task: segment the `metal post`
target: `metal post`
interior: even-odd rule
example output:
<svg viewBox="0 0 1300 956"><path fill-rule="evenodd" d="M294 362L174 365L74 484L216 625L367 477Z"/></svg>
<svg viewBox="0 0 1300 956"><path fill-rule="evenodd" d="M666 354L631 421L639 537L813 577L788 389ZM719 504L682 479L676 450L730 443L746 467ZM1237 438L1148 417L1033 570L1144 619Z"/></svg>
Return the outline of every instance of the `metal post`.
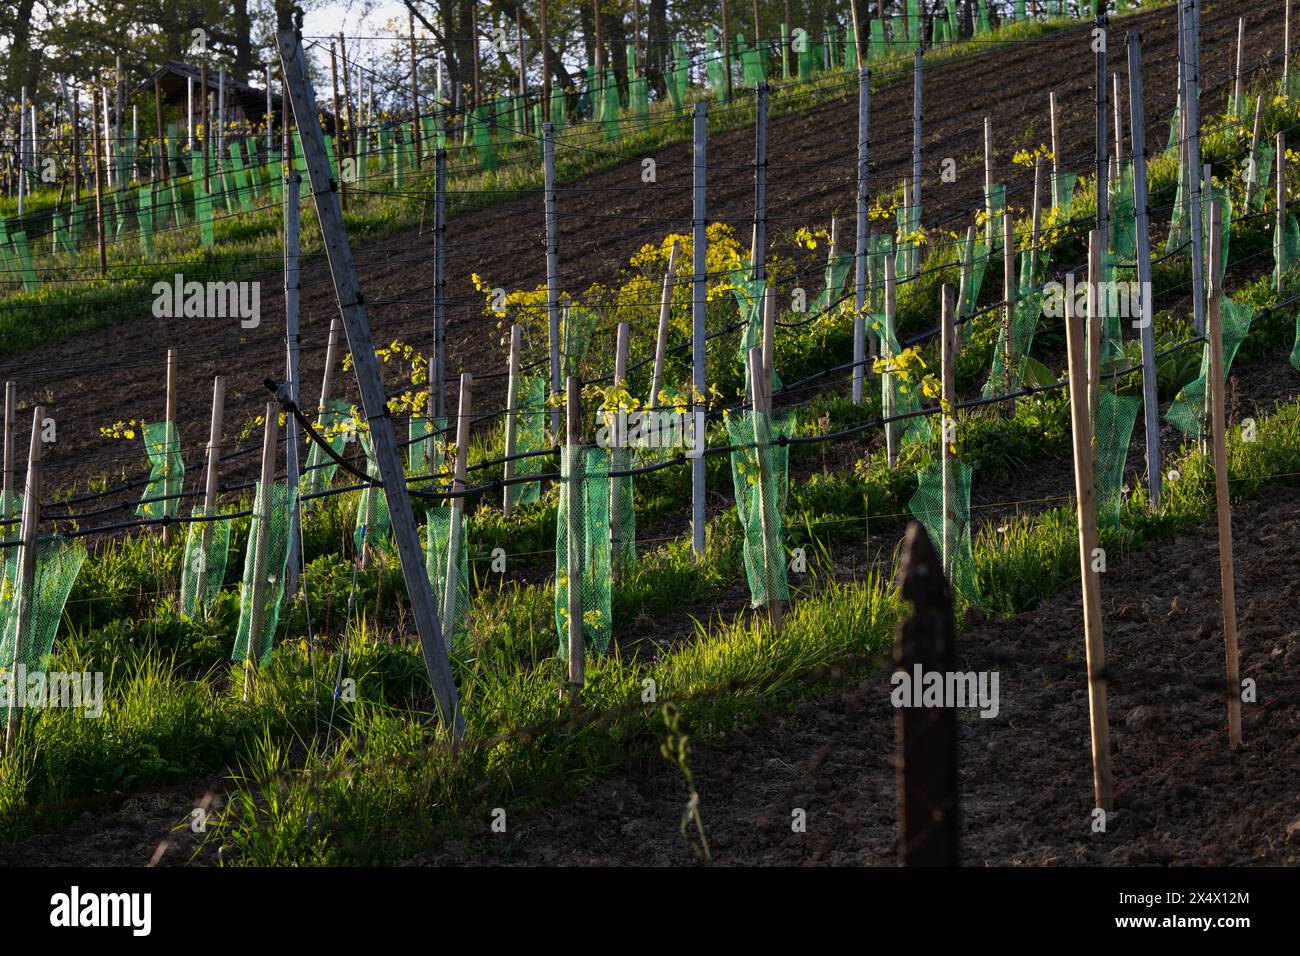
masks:
<svg viewBox="0 0 1300 956"><path fill-rule="evenodd" d="M361 291L336 194L330 188L331 177L313 91L308 82L304 57L297 32L284 30L276 35L287 87L302 140L310 180L326 252L354 362L360 393L389 510L411 608L420 638L425 662L442 716L457 736L464 733L464 722L439 623L396 442Z"/></svg>
<svg viewBox="0 0 1300 956"><path fill-rule="evenodd" d="M699 452L705 440L703 432L703 401L705 394L705 345L707 278L706 186L707 178L707 103L697 103L694 110L693 177L693 302L692 347L694 427L698 428L694 438L697 455L692 460L692 546L697 559L703 555L705 547L705 498L706 490L704 457Z"/></svg>
<svg viewBox="0 0 1300 956"><path fill-rule="evenodd" d="M558 226L555 183L555 159L554 124L548 123L543 126L544 168L544 190L546 246L547 298L550 363L550 392L553 399L559 398L561 387L559 291L558 244ZM551 433L558 439L560 432L560 408L556 405L552 407L551 422Z"/></svg>
<svg viewBox="0 0 1300 956"><path fill-rule="evenodd" d="M870 69L861 69L859 73L859 98L858 121L856 213L855 220L855 296L854 301L852 399L854 403L862 403L865 371L867 328L864 312L867 292L868 218L867 193L869 166Z"/></svg>
<svg viewBox="0 0 1300 956"><path fill-rule="evenodd" d="M286 321L286 382L293 402L298 405L300 394L300 278L299 274L300 250L299 217L301 173L290 165L285 190L285 225L284 278ZM295 497L290 519L286 580L286 595L292 598L298 591L300 552L300 502ZM286 461L288 486L291 492L298 487L300 470L299 453L299 431L296 419L291 415L286 418Z"/></svg>
<svg viewBox="0 0 1300 956"><path fill-rule="evenodd" d="M445 149L437 149L435 160L435 287L434 292L436 377L430 384L434 391L434 414L438 417L446 417L445 389L446 365L446 216L447 154Z"/></svg>
<svg viewBox="0 0 1300 956"><path fill-rule="evenodd" d="M1198 335L1204 335L1206 324L1206 301L1204 271L1204 231L1202 219L1202 175L1200 134L1201 124L1199 101L1199 51L1200 47L1199 26L1199 6L1197 0L1182 0L1185 6L1184 26L1187 59L1184 97L1186 108L1188 139L1187 182L1190 188L1190 205L1192 248L1192 284L1195 330Z"/></svg>
<svg viewBox="0 0 1300 956"><path fill-rule="evenodd" d="M1107 238L1110 228L1109 197L1108 94L1108 72L1107 39L1108 21L1104 8L1097 9L1096 30L1100 32L1100 43L1096 43L1096 81L1097 89L1096 112L1096 151L1095 155L1096 169L1096 208L1097 226Z"/></svg>
<svg viewBox="0 0 1300 956"><path fill-rule="evenodd" d="M1140 33L1135 29L1128 33L1129 96L1130 106L1130 135L1133 154L1133 172L1137 250L1137 269L1141 304L1140 333L1145 440L1151 511L1158 512L1161 506L1163 479L1159 430L1156 355L1151 296L1152 271L1149 223L1147 172L1141 41Z"/></svg>
<svg viewBox="0 0 1300 956"><path fill-rule="evenodd" d="M755 140L755 201L753 231L752 268L752 277L755 282L765 282L766 210L767 123L768 90L766 84L760 84L757 89Z"/></svg>
<svg viewBox="0 0 1300 956"><path fill-rule="evenodd" d="M922 201L922 162L923 50L918 46L914 53L914 92L911 207L914 211L914 219L908 220L919 229L921 219ZM919 271L919 247L914 252L918 258L910 272Z"/></svg>

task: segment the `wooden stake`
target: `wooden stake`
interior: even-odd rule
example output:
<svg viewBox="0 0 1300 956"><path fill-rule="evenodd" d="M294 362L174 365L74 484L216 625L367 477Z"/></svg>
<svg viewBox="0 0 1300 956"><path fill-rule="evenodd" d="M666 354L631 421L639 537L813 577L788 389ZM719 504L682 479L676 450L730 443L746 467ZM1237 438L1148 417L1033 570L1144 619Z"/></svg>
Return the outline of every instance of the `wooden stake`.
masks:
<svg viewBox="0 0 1300 956"><path fill-rule="evenodd" d="M973 263L976 238L976 226L972 223L968 228L962 251L961 266L961 273L957 306L957 317L961 319L969 319L967 304L973 279ZM954 355L960 352L962 336L962 325L954 323L953 345Z"/></svg>
<svg viewBox="0 0 1300 956"><path fill-rule="evenodd" d="M465 504L463 494L450 499L451 510L449 525L448 554L441 620L443 645L451 648L455 631L454 626L459 611L457 605L457 592L459 580L460 540ZM472 409L472 375L468 372L462 372L460 384L460 397L456 436L456 451L453 478L453 492L463 492L467 486L467 459L470 436Z"/></svg>
<svg viewBox="0 0 1300 956"><path fill-rule="evenodd" d="M1246 17L1240 17L1238 23L1238 35L1233 105L1234 117L1240 117L1243 103L1244 89L1244 76L1243 69L1245 36L1246 32Z"/></svg>
<svg viewBox="0 0 1300 956"><path fill-rule="evenodd" d="M755 489L765 557L764 563L769 571L767 587L771 585L771 579L777 574L775 562L781 559L777 542L772 539L774 530L770 526L768 516L769 503L775 509L774 489L765 454L771 447L770 431L767 425L768 407L766 403L766 391L761 384L763 372L762 349L752 347L747 354L747 360L753 386L752 393L754 431L758 472L758 482ZM769 621L773 630L778 633L782 628L783 614L780 600L769 593L767 605Z"/></svg>
<svg viewBox="0 0 1300 956"><path fill-rule="evenodd" d="M895 397L895 374L887 369L896 356L886 336L881 335L881 353L886 362L886 370L882 378L882 412L886 421L885 430L888 466L893 469L897 464L899 429L899 422L890 421L897 412ZM896 306L896 283L895 264L892 256L887 256L884 261L885 275L885 314L886 328L893 330L894 326Z"/></svg>
<svg viewBox="0 0 1300 956"><path fill-rule="evenodd" d="M762 354L761 352L763 371L761 383L764 394L764 407L770 411L772 407L773 397L775 317L775 297L773 289L765 289L763 299Z"/></svg>
<svg viewBox="0 0 1300 956"><path fill-rule="evenodd" d="M585 641L583 627L582 583L584 571L578 529L577 511L579 506L579 496L575 492L578 486L581 467L581 382L577 376L569 376L566 383L566 444L564 452L568 459L568 477L564 487L567 510L567 547L568 573L567 602L568 622L568 670L570 703L576 703L585 682Z"/></svg>
<svg viewBox="0 0 1300 956"><path fill-rule="evenodd" d="M508 482L515 475L515 463L511 458L516 453L517 409L521 354L521 330L519 324L512 324L511 330L507 386L506 414L504 430L504 455L506 459L503 466L503 478ZM503 514L508 518L513 512L515 493L515 485L505 484L503 491Z"/></svg>
<svg viewBox="0 0 1300 956"><path fill-rule="evenodd" d="M219 375L214 378L210 433L207 449L208 458L205 483L204 516L215 515L219 484L219 464L221 451L224 414L225 378ZM196 594L203 595L209 571L207 559L211 525L211 521L204 521L200 527L201 555L196 577Z"/></svg>
<svg viewBox="0 0 1300 956"><path fill-rule="evenodd" d="M1276 227L1278 238L1276 254L1277 260L1277 283L1280 291L1284 273L1289 266L1286 253L1287 200L1286 177L1286 138L1284 132L1279 132L1276 137Z"/></svg>
<svg viewBox="0 0 1300 956"><path fill-rule="evenodd" d="M1223 225L1222 203L1216 200L1211 208L1210 257L1210 294L1207 313L1210 354L1209 386L1212 394L1212 437L1216 488L1216 500L1226 665L1226 690L1230 749L1238 749L1242 744L1241 709L1241 686L1237 629L1231 507L1229 494L1225 407L1225 378L1221 308L1223 291L1218 280L1221 266L1220 236Z"/></svg>
<svg viewBox="0 0 1300 956"><path fill-rule="evenodd" d="M648 405L652 409L659 407L663 378L663 371L666 354L666 347L671 311L671 303L675 277L676 263L680 245L675 239L670 248L668 264L664 278L656 340L656 345L651 388Z"/></svg>
<svg viewBox="0 0 1300 956"><path fill-rule="evenodd" d="M1103 276L1102 257L1106 239L1098 228L1089 233L1088 275L1088 307L1086 321L1087 363L1086 371L1089 401L1089 420L1090 434L1095 434L1098 425L1101 361L1101 351L1104 323L1104 297L1101 284Z"/></svg>
<svg viewBox="0 0 1300 956"><path fill-rule="evenodd" d="M985 199L985 208L989 217L986 223L986 243L991 253L994 243L994 232L995 228L992 216L993 210L992 206L993 200L992 194L993 180L992 139L991 119L987 115L984 119Z"/></svg>
<svg viewBox="0 0 1300 956"><path fill-rule="evenodd" d="M958 864L959 828L958 718L956 709L903 706L896 711L896 733L901 855L905 866L953 866ZM899 625L896 642L895 669L911 676L918 667L922 673L951 673L956 669L955 628L952 592L944 576L941 559L922 525L912 520L903 541L899 575L900 594L914 606L911 614Z"/></svg>
<svg viewBox="0 0 1300 956"><path fill-rule="evenodd" d="M1029 253L1029 266L1028 281L1031 291L1037 282L1039 253L1039 246L1041 239L1041 188L1043 168L1043 157L1038 155L1035 159L1035 168L1031 215L1031 243Z"/></svg>
<svg viewBox="0 0 1300 956"><path fill-rule="evenodd" d="M944 284L941 290L941 409L940 430L943 528L941 546L941 554L946 575L952 580L956 554L956 542L951 535L955 524L956 484L956 464L952 448L956 430L955 409L956 401L953 339L954 317L954 304L951 286Z"/></svg>
<svg viewBox="0 0 1300 956"><path fill-rule="evenodd" d="M618 438L610 448L623 447L623 437L626 433L627 414L624 408L625 402L619 390L626 389L629 325L625 321L617 325L614 379L615 393L618 397L615 424ZM609 482L610 504L611 574L616 580L620 570L622 547L622 500L618 490L621 479L611 478ZM619 460L612 457L611 461Z"/></svg>
<svg viewBox="0 0 1300 956"><path fill-rule="evenodd" d="M82 185L80 114L79 91L74 87L72 94L72 146L73 150L72 161L73 196L74 203L80 204Z"/></svg>
<svg viewBox="0 0 1300 956"><path fill-rule="evenodd" d="M348 196L346 179L342 175L343 149L342 128L339 92L337 55L335 41L330 42L330 69L332 94L333 127L335 143L335 154L340 166L337 184L343 211L348 211ZM420 138L416 135L416 142Z"/></svg>
<svg viewBox="0 0 1300 956"><path fill-rule="evenodd" d="M158 144L159 154L159 165L158 172L163 185L169 181L169 168L167 158L167 148L163 118L160 82L155 78L154 85Z"/></svg>
<svg viewBox="0 0 1300 956"><path fill-rule="evenodd" d="M171 423L179 442L179 427L176 420L177 416L176 396L177 392L177 357L175 349L169 349L167 354L165 423ZM171 524L164 524L162 538L163 546L170 545L172 538ZM163 506L163 513L167 514L175 505L170 501L164 501ZM176 449L168 447L166 451L170 463L170 456L175 453Z"/></svg>
<svg viewBox="0 0 1300 956"><path fill-rule="evenodd" d="M418 135L420 127L420 111L414 14L412 11L408 16L411 99L413 122ZM422 164L422 137L415 135L414 140L415 157L417 168ZM475 34L473 46L477 47L477 38ZM477 67L477 56L475 56L475 67ZM477 97L477 88L474 93ZM471 4L471 9L476 5Z"/></svg>
<svg viewBox="0 0 1300 956"><path fill-rule="evenodd" d="M1013 391L1015 379L1014 371L1015 343L1014 319L1016 303L1018 296L1018 278L1016 274L1016 263L1013 216L1009 210L1004 213L1003 221L1005 338L1003 359L1005 388L1008 395ZM1013 396L1006 402L1007 418L1015 417L1015 400Z"/></svg>
<svg viewBox="0 0 1300 956"><path fill-rule="evenodd" d="M1248 212L1252 205L1259 186L1260 177L1258 167L1259 147L1262 140L1264 97L1259 95L1257 101L1251 147L1249 176L1246 185L1246 207Z"/></svg>
<svg viewBox="0 0 1300 956"><path fill-rule="evenodd" d="M1079 548L1082 582L1095 807L1107 813L1113 808L1113 788L1109 742L1109 730L1099 574L1095 563L1098 545L1095 492L1087 378L1085 367L1083 322L1074 315L1073 296L1065 296L1065 306L1075 481L1078 506Z"/></svg>
<svg viewBox="0 0 1300 956"><path fill-rule="evenodd" d="M269 401L265 408L264 440L260 475L255 508L254 541L250 546L254 547L250 613L244 672L243 700L248 700L255 681L255 674L262 652L261 639L266 611L268 578L271 572L267 564L270 548L270 528L273 517L273 494L278 436L278 404Z"/></svg>
<svg viewBox="0 0 1300 956"><path fill-rule="evenodd" d="M34 410L22 514L21 535L22 544L18 560L17 607L12 656L8 672L14 677L11 705L8 709L5 742L5 754L9 753L15 743L20 710L16 705L21 688L17 681L19 665L25 665L28 651L25 644L31 630L34 613L34 593L37 541L40 517L39 503L41 491L41 463L43 447L40 435L46 412L44 406L36 406Z"/></svg>
<svg viewBox="0 0 1300 956"><path fill-rule="evenodd" d="M100 151L100 138L92 133L92 159L94 170L95 208L96 212L99 271L101 276L106 275L106 237L104 220L103 191ZM92 91L92 110L97 115L99 105L100 91ZM92 121L92 130L95 125Z"/></svg>
<svg viewBox="0 0 1300 956"><path fill-rule="evenodd" d="M1052 175L1051 194L1053 208L1060 208L1063 198L1060 194L1060 153L1058 135L1058 113L1055 91L1050 91L1049 96L1050 128L1052 160Z"/></svg>

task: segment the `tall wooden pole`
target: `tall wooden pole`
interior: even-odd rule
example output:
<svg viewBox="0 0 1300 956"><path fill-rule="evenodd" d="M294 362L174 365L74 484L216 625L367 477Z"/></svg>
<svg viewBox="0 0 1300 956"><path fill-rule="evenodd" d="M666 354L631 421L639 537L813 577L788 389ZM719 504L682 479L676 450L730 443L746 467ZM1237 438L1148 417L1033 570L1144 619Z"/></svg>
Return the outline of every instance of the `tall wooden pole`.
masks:
<svg viewBox="0 0 1300 956"><path fill-rule="evenodd" d="M456 451L453 475L453 492L461 493L450 500L451 511L449 517L448 554L441 619L443 628L442 637L445 646L452 647L456 619L467 610L457 606L459 580L460 542L464 518L465 500L463 493L467 486L467 458L470 439L472 408L472 374L464 371L461 376L456 438Z"/></svg>
<svg viewBox="0 0 1300 956"><path fill-rule="evenodd" d="M15 464L14 429L17 403L15 382L8 380L5 384L4 412L3 459L3 488L5 503L3 518L11 518L14 488ZM9 531L6 527L3 537L9 538Z"/></svg>
<svg viewBox="0 0 1300 956"><path fill-rule="evenodd" d="M177 354L175 349L169 349L167 353L166 372L166 398L164 422L170 425L178 441L179 439L179 426L177 422ZM164 524L162 538L164 546L170 544L172 539L171 524ZM169 463L178 450L168 446L166 453ZM164 515L174 506L171 501L163 502Z"/></svg>
<svg viewBox="0 0 1300 956"><path fill-rule="evenodd" d="M581 469L581 382L577 376L569 376L566 385L566 441L564 450L568 463L568 476L564 486L568 524L567 535L568 584L567 589L569 698L575 703L585 682L585 662L586 652L583 625L582 582L584 574L582 544L578 529L577 511L579 504L578 486Z"/></svg>
<svg viewBox="0 0 1300 956"><path fill-rule="evenodd" d="M421 124L415 31L414 12L408 14L408 23L411 99L413 123L415 157L417 168L422 164L422 138L419 134Z"/></svg>
<svg viewBox="0 0 1300 956"><path fill-rule="evenodd" d="M514 477L515 463L512 458L516 451L516 447L521 349L521 330L519 324L512 324L511 328L508 366L506 412L504 427L504 452L503 477L507 482ZM503 513L507 518L513 513L515 486L507 483L503 489Z"/></svg>
<svg viewBox="0 0 1300 956"><path fill-rule="evenodd" d="M335 143L335 153L340 165L338 181L338 189L341 201L342 210L346 212L348 208L348 194L346 178L341 175L344 155L343 149L342 126L339 92L337 54L335 41L330 42L330 70L332 94L333 127Z"/></svg>
<svg viewBox="0 0 1300 956"><path fill-rule="evenodd" d="M664 277L657 331L651 387L648 403L651 409L657 408L660 401L659 397L662 387L673 292L679 244L675 239L670 248L667 268Z"/></svg>
<svg viewBox="0 0 1300 956"><path fill-rule="evenodd" d="M1098 539L1088 389L1082 317L1075 316L1073 296L1065 296L1065 307L1076 497L1078 505L1079 547L1082 581L1091 742L1095 806L1108 813L1113 807L1113 785L1109 741L1109 728L1099 574L1097 559Z"/></svg>
<svg viewBox="0 0 1300 956"><path fill-rule="evenodd" d="M1003 361L1004 367L1004 382L1007 395L1013 391L1015 380L1015 312L1018 295L1018 278L1016 270L1016 259L1014 235L1014 223L1012 214L1009 209L1003 214L1003 240L1005 332ZM1015 398L1010 397L1005 407L1007 416L1013 418L1015 414Z"/></svg>
<svg viewBox="0 0 1300 956"><path fill-rule="evenodd" d="M270 556L270 529L273 518L273 498L278 431L278 407L273 401L266 404L261 468L255 506L254 539L250 544L254 549L249 625L244 664L243 699L248 700L255 681L255 673L263 652L261 639L266 614L268 577L272 571L268 563Z"/></svg>
<svg viewBox="0 0 1300 956"><path fill-rule="evenodd" d="M952 450L956 429L955 351L953 347L954 306L951 286L944 284L941 289L941 425L940 432L943 529L941 539L941 553L945 574L952 579L956 556L956 541L954 535L956 512L957 464Z"/></svg>
<svg viewBox="0 0 1300 956"><path fill-rule="evenodd" d="M616 329L615 365L613 385L617 403L616 416L617 434L619 438L614 447L622 447L622 437L626 432L626 413L624 409L629 345L629 324L621 321ZM609 480L610 535L611 555L611 573L616 581L622 570L623 528L622 498L620 491L622 479L615 477ZM616 456L611 461L618 461L624 456Z"/></svg>
<svg viewBox="0 0 1300 956"><path fill-rule="evenodd" d="M209 441L207 447L208 456L205 480L204 515L209 517L215 514L219 485L219 471L224 415L225 379L218 374L214 379ZM208 574L208 553L212 521L203 521L200 527L200 539L201 555L196 577L196 595L201 596L205 593Z"/></svg>
<svg viewBox="0 0 1300 956"><path fill-rule="evenodd" d="M100 139L93 131L94 124L92 121L92 160L94 168L95 207L96 213L99 272L101 276L106 275L106 233L104 220L103 189L100 150ZM95 116L98 112L100 91L92 91L92 109Z"/></svg>
<svg viewBox="0 0 1300 956"><path fill-rule="evenodd" d="M1223 292L1218 278L1222 267L1220 240L1223 223L1222 203L1216 199L1211 206L1210 259L1210 289L1207 314L1210 357L1209 385L1211 393L1213 459L1215 468L1217 513L1226 668L1226 693L1230 747L1235 750L1242 745L1240 664L1238 645L1232 527L1225 417L1225 382L1221 306Z"/></svg>
<svg viewBox="0 0 1300 956"><path fill-rule="evenodd" d="M702 421L706 382L707 247L706 193L707 177L707 103L697 103L694 108L693 123L693 204L692 241L693 245L692 314L692 403L695 425ZM703 558L706 542L705 519L706 470L703 454L692 457L692 547L697 560ZM698 432L694 437L696 450L703 448L706 436Z"/></svg>
<svg viewBox="0 0 1300 956"><path fill-rule="evenodd" d="M417 627L426 666L442 718L458 738L464 731L464 721L441 631L391 421L387 414L386 397L355 265L338 203L329 186L330 174L314 96L308 80L299 36L292 30L277 33L277 45L300 134L327 258L356 370L356 376L388 507L412 614Z"/></svg>
<svg viewBox="0 0 1300 956"><path fill-rule="evenodd" d="M15 681L6 723L5 752L10 752L15 742L20 711L17 705L20 689L17 680L19 665L25 665L30 650L26 645L31 632L35 613L34 589L36 570L36 555L40 513L42 443L41 432L45 414L44 406L36 406L34 410L22 514L21 533L22 543L18 559L17 608L12 655L8 669Z"/></svg>
<svg viewBox="0 0 1300 956"><path fill-rule="evenodd" d="M542 78L543 82L542 97L543 118L547 122L552 122L551 105L552 88L550 72L548 11L548 0L539 0L539 14L541 38Z"/></svg>

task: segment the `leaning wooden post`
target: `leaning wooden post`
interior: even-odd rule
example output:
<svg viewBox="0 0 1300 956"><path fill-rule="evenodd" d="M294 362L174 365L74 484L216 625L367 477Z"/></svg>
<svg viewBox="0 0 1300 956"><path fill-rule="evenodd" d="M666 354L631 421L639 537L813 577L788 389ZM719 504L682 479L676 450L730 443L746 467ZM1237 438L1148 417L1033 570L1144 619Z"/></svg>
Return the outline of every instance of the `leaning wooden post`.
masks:
<svg viewBox="0 0 1300 956"><path fill-rule="evenodd" d="M9 753L15 741L20 708L16 705L21 686L18 682L19 667L26 664L25 656L29 651L26 645L34 618L34 587L36 568L37 537L40 517L39 502L41 490L42 426L45 416L45 407L37 406L34 410L22 514L21 535L22 543L18 561L17 602L16 626L14 630L13 650L9 671L14 680L7 717L5 752Z"/></svg>
<svg viewBox="0 0 1300 956"><path fill-rule="evenodd" d="M214 379L210 434L207 450L208 457L205 482L204 517L211 517L216 511L216 505L219 488L219 466L224 415L225 379L218 374ZM205 591L208 572L208 551L212 521L203 521L200 527L200 558L196 576L196 594L201 596Z"/></svg>
<svg viewBox="0 0 1300 956"><path fill-rule="evenodd" d="M901 855L905 866L952 866L958 864L959 826L958 722L956 709L907 706L898 707L895 719ZM896 637L895 668L914 680L916 668L923 673L952 674L956 668L955 633L952 590L942 568L942 561L921 524L912 520L906 532L900 561L899 582L901 596L913 605L912 613L900 623Z"/></svg>
<svg viewBox="0 0 1300 956"><path fill-rule="evenodd" d="M663 375L671 310L671 305L679 244L675 239L670 248L667 270L664 277L657 331L651 390L649 397L649 407L653 409L657 408L660 400L659 395L662 388Z"/></svg>
<svg viewBox="0 0 1300 956"><path fill-rule="evenodd" d="M1095 806L1107 814L1112 808L1113 785L1110 758L1108 716L1098 557L1098 538L1087 376L1084 352L1084 331L1082 317L1075 316L1073 296L1065 296L1065 308L1071 414L1083 600Z"/></svg>
<svg viewBox="0 0 1300 956"><path fill-rule="evenodd" d="M758 481L755 489L763 543L764 563L768 573L764 588L768 592L767 611L772 630L779 632L782 626L782 608L780 600L771 593L772 584L778 572L776 562L780 560L779 545L774 539L774 532L769 523L769 504L775 512L776 505L775 492L768 460L771 446L770 430L768 423L767 391L762 384L763 364L761 348L753 348L746 354L752 385L753 427L758 475Z"/></svg>
<svg viewBox="0 0 1300 956"><path fill-rule="evenodd" d="M1210 294L1207 313L1210 354L1209 386L1212 394L1212 437L1215 478L1226 668L1226 691L1230 747L1237 750L1242 744L1241 709L1241 686L1237 630L1231 508L1228 484L1228 469L1225 415L1225 378L1221 310L1223 292L1219 280L1221 264L1220 236L1223 226L1222 203L1216 199L1211 208L1210 259Z"/></svg>
<svg viewBox="0 0 1300 956"><path fill-rule="evenodd" d="M457 616L464 611L457 606L460 556L460 538L464 520L465 500L463 493L467 486L467 459L470 436L472 408L472 374L464 371L461 376L459 406L456 435L456 449L452 489L455 495L450 502L451 508L449 517L448 554L441 619L443 643L449 648L452 644Z"/></svg>
<svg viewBox="0 0 1300 956"><path fill-rule="evenodd" d="M953 340L954 318L954 306L951 286L945 284L941 290L941 420L940 425L942 508L941 554L946 575L951 579L956 559L954 536L956 493L956 464L953 449L956 439L956 400Z"/></svg>
<svg viewBox="0 0 1300 956"><path fill-rule="evenodd" d="M273 494L278 434L278 406L272 402L266 405L261 469L255 504L254 540L249 545L254 548L254 554L248 636L244 664L243 700L248 701L255 678L254 674L262 653L261 639L266 611L268 578L271 570L267 565L270 547L270 529L273 518Z"/></svg>
<svg viewBox="0 0 1300 956"><path fill-rule="evenodd" d="M517 411L521 354L521 330L519 324L512 324L511 329L507 384L506 413L504 428L504 450L503 477L506 482L503 489L503 514L508 518L513 512L515 494L513 485L508 483L515 473L515 464L512 458L516 451Z"/></svg>
<svg viewBox="0 0 1300 956"><path fill-rule="evenodd" d="M571 703L576 703L585 682L585 640L583 630L582 582L584 572L582 546L578 532L578 510L581 505L581 494L577 493L581 469L581 382L577 376L569 376L566 383L566 442L564 450L568 465L565 487L567 518L567 605L569 698Z"/></svg>
<svg viewBox="0 0 1300 956"><path fill-rule="evenodd" d="M627 322L618 323L616 334L615 366L613 383L615 400L614 438L611 444L611 462L618 462L622 456L612 454L613 450L624 447L624 437L626 433L626 421L625 398L629 342L629 326ZM610 537L611 553L611 572L616 580L621 568L623 518L622 511L622 497L619 492L621 478L609 478Z"/></svg>
<svg viewBox="0 0 1300 956"><path fill-rule="evenodd" d="M885 428L888 466L892 468L896 466L897 462L899 431L899 422L889 420L896 414L895 387L895 374L891 371L887 371L883 379L882 408L886 423ZM884 307L886 328L893 331L896 318L896 267L893 256L884 256L885 281L885 302ZM881 351L887 362L886 369L896 357L886 336L881 335Z"/></svg>
<svg viewBox="0 0 1300 956"><path fill-rule="evenodd" d="M179 429L176 423L177 379L177 357L175 349L169 349L167 353L166 380L166 400L164 422L172 426L170 430L165 427L164 434L173 429L179 442ZM162 541L165 546L171 544L172 536L170 524L163 524ZM170 499L161 503L164 516L175 506ZM176 450L169 445L166 449L168 469Z"/></svg>
<svg viewBox="0 0 1300 956"><path fill-rule="evenodd" d="M277 33L277 46L300 135L324 245L341 315L346 327L364 414L369 424L374 456L379 469L412 614L420 639L422 653L441 716L456 737L464 734L464 720L440 626L391 420L363 296L337 197L330 188L331 172L299 36L294 30Z"/></svg>
<svg viewBox="0 0 1300 956"><path fill-rule="evenodd" d="M1003 216L1003 241L1005 332L1003 361L1005 390L1008 395L1013 391L1015 379L1014 371L1015 357L1015 312L1018 288L1014 235L1014 225L1012 213L1008 209ZM1013 418L1015 414L1015 397L1009 397L1006 406L1007 417Z"/></svg>

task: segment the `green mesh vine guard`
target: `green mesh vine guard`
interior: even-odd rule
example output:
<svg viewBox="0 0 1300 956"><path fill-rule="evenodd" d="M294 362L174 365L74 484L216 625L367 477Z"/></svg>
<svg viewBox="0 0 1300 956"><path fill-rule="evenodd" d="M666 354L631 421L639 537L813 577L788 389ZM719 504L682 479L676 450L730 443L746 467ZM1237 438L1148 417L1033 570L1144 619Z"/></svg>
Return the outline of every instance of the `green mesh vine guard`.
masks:
<svg viewBox="0 0 1300 956"><path fill-rule="evenodd" d="M730 441L733 484L737 510L743 534L743 556L753 607L757 608L775 601L789 601L784 524L784 513L787 495L789 446L772 442L791 437L797 423L789 411L774 414L746 412L728 417L726 424ZM765 472L767 480L761 483L759 478Z"/></svg>
<svg viewBox="0 0 1300 956"><path fill-rule="evenodd" d="M142 431L146 452L151 464L150 476L136 511L137 516L145 518L174 517L179 513L179 495L182 491L185 472L177 429L173 422L159 422L144 425Z"/></svg>
<svg viewBox="0 0 1300 956"><path fill-rule="evenodd" d="M260 650L259 663L266 664L270 661L284 593L292 512L296 502L296 492L283 483L272 484L269 511L265 511L260 481L255 484L253 513L240 589L240 617L231 660L244 661L249 653L250 635L256 638L256 645Z"/></svg>
<svg viewBox="0 0 1300 956"><path fill-rule="evenodd" d="M468 567L467 520L463 514L460 521L456 557L455 594L453 603L447 603L447 571L451 556L450 535L452 508L447 504L428 509L425 542L426 572L429 578L447 649L462 652L468 650L468 624L470 600Z"/></svg>
<svg viewBox="0 0 1300 956"><path fill-rule="evenodd" d="M357 553L362 553L363 546L377 550L383 548L386 543L391 525L387 502L383 489L374 485L367 485L359 494L353 541ZM379 467L375 457L369 432L362 432L360 437L366 460L366 471L370 478L376 481L380 479Z"/></svg>
<svg viewBox="0 0 1300 956"><path fill-rule="evenodd" d="M573 586L569 543L571 533L575 545L584 645L589 653L602 654L607 651L612 633L612 612L609 507L610 501L609 468L610 458L606 449L581 446L566 446L562 452L560 501L557 514L555 592L555 615L560 660L568 660L569 630L569 588Z"/></svg>
<svg viewBox="0 0 1300 956"><path fill-rule="evenodd" d="M231 520L202 520L188 523L182 566L181 599L182 612L191 619L209 611L215 602L224 582L228 561L231 527ZM194 518L205 518L209 512L201 504L193 509Z"/></svg>
<svg viewBox="0 0 1300 956"><path fill-rule="evenodd" d="M923 524L944 560L945 570L954 593L972 604L978 604L979 599L973 556L970 512L971 466L960 462L952 462L952 499L949 503L948 514L944 514L943 474L941 461L934 461L919 472L917 491L909 502L909 511Z"/></svg>
<svg viewBox="0 0 1300 956"><path fill-rule="evenodd" d="M1197 378L1182 388L1166 412L1166 420L1190 438L1198 440L1208 434L1206 395L1210 361L1209 342L1203 346L1200 373ZM1225 297L1221 305L1224 377L1225 386L1235 356L1250 327L1256 312L1251 306L1236 302Z"/></svg>

